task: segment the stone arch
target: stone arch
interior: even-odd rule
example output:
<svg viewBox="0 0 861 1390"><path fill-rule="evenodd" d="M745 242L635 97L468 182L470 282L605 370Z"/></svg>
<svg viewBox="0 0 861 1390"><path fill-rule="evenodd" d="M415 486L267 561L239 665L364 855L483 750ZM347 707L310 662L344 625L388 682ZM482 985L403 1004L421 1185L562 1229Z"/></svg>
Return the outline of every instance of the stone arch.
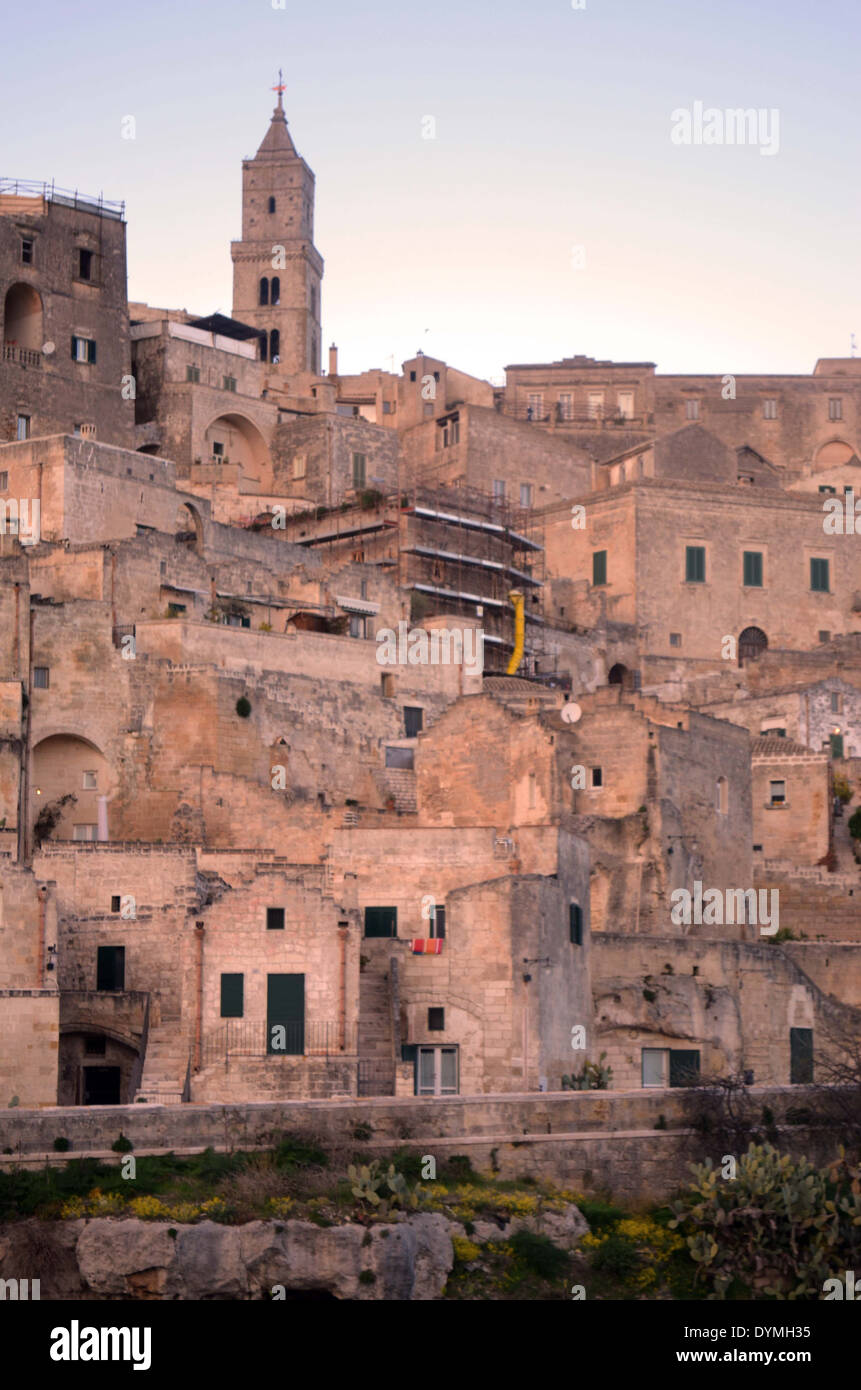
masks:
<svg viewBox="0 0 861 1390"><path fill-rule="evenodd" d="M95 831L88 831L88 838L98 838L99 812L99 799L104 796L110 799L114 791L114 777L108 761L96 743L76 732L58 731L44 735L33 748L30 783L31 824L35 827L47 808L55 806L64 797L75 798L58 807L59 815L45 838L58 839L74 839L76 826L96 827Z"/></svg>
<svg viewBox="0 0 861 1390"><path fill-rule="evenodd" d="M813 469L814 473L839 467L851 461L856 452L849 443L840 438L833 438L820 446L815 455Z"/></svg>
<svg viewBox="0 0 861 1390"><path fill-rule="evenodd" d="M738 663L741 668L746 660L751 661L758 660L768 646L768 638L764 631L757 627L748 627L741 632L738 642Z"/></svg>
<svg viewBox="0 0 861 1390"><path fill-rule="evenodd" d="M196 507L188 502L181 502L177 510L175 539L191 544L192 548L199 553L202 544L203 532L201 517Z"/></svg>
<svg viewBox="0 0 861 1390"><path fill-rule="evenodd" d="M5 345L40 352L44 343L43 328L43 308L41 296L33 286L20 282L11 286L6 294L4 303L3 334Z"/></svg>
<svg viewBox="0 0 861 1390"><path fill-rule="evenodd" d="M219 469L214 481L235 482L241 477L257 481L262 491L271 491L272 469L268 446L258 426L246 416L234 412L217 415L210 423L204 433L203 454L205 462Z"/></svg>
<svg viewBox="0 0 861 1390"><path fill-rule="evenodd" d="M625 691L637 690L637 672L630 669L623 663L616 663L609 669L607 680L609 686L618 685Z"/></svg>

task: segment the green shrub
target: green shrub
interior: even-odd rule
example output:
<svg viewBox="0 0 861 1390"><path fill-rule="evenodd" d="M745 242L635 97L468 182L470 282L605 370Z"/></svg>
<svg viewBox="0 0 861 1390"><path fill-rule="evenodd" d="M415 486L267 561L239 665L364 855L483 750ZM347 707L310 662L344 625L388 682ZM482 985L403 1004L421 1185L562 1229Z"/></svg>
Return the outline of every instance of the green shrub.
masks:
<svg viewBox="0 0 861 1390"><path fill-rule="evenodd" d="M547 1236L526 1230L520 1230L512 1236L508 1242L514 1253L515 1257L541 1278L548 1281L561 1277L567 1271L569 1260L567 1252L559 1248Z"/></svg>
<svg viewBox="0 0 861 1390"><path fill-rule="evenodd" d="M130 1140L121 1133L111 1146L112 1151L118 1153L127 1153L132 1151L134 1146Z"/></svg>
<svg viewBox="0 0 861 1390"><path fill-rule="evenodd" d="M609 1234L596 1250L592 1258L592 1266L595 1270L606 1274L617 1280L626 1281L640 1269L641 1259L635 1244L628 1238L614 1232Z"/></svg>

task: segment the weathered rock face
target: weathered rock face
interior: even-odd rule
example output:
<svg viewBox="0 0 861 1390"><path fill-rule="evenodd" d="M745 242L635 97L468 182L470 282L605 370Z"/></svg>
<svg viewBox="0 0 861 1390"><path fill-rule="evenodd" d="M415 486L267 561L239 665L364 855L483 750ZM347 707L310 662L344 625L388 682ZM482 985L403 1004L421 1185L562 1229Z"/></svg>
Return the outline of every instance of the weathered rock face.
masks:
<svg viewBox="0 0 861 1390"><path fill-rule="evenodd" d="M450 1222L435 1212L368 1228L352 1224L325 1228L300 1220L251 1222L240 1227L208 1222L185 1226L162 1222L100 1218L55 1223L26 1221L0 1229L0 1278L40 1278L42 1299L72 1298L83 1299L251 1300L315 1291L341 1299L423 1301L439 1299L454 1262Z"/></svg>

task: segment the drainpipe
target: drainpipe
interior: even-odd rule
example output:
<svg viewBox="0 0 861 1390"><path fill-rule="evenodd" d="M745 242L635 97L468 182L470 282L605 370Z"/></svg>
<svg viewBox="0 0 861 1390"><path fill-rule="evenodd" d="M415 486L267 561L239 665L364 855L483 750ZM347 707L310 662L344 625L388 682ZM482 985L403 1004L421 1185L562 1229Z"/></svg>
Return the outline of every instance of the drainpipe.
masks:
<svg viewBox="0 0 861 1390"><path fill-rule="evenodd" d="M40 990L44 988L45 940L45 896L46 890L43 885L38 891L39 928L38 933L38 962L36 986Z"/></svg>
<svg viewBox="0 0 861 1390"><path fill-rule="evenodd" d="M116 552L111 551L110 591L111 613L112 636L117 624L115 600Z"/></svg>
<svg viewBox="0 0 861 1390"><path fill-rule="evenodd" d="M20 582L15 582L15 620L14 643L14 677L19 677L20 668Z"/></svg>
<svg viewBox="0 0 861 1390"><path fill-rule="evenodd" d="M346 1051L346 960L349 922L339 920L338 927L340 964L339 969L339 1048L341 1052Z"/></svg>
<svg viewBox="0 0 861 1390"><path fill-rule="evenodd" d="M199 1072L201 1065L202 1010L203 1008L203 950L205 931L205 925L203 921L196 921L195 925L196 947L196 998L195 1021L194 1058L194 1070Z"/></svg>

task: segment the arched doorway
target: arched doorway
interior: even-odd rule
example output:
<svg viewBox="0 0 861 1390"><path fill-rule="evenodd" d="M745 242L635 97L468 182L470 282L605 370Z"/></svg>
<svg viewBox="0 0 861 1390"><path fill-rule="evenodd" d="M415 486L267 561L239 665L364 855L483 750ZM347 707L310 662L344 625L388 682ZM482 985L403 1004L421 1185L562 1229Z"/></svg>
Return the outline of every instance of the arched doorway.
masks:
<svg viewBox="0 0 861 1390"><path fill-rule="evenodd" d="M632 691L638 689L638 672L629 669L622 663L616 663L610 669L608 676L608 685L618 685L625 691Z"/></svg>
<svg viewBox="0 0 861 1390"><path fill-rule="evenodd" d="M257 482L261 491L270 491L272 467L266 442L258 427L244 416L230 413L218 416L211 422L205 433L202 454L204 463L215 470L214 481L234 484L241 478L249 482Z"/></svg>
<svg viewBox="0 0 861 1390"><path fill-rule="evenodd" d="M846 441L835 439L826 443L817 451L814 462L813 471L815 473L834 468L850 462L855 455L855 451Z"/></svg>
<svg viewBox="0 0 861 1390"><path fill-rule="evenodd" d="M33 750L31 782L31 820L35 845L49 839L58 839L91 841L108 838L105 826L99 829L100 798L112 795L113 788L109 764L97 746L88 740L72 734L55 734L42 739Z"/></svg>
<svg viewBox="0 0 861 1390"><path fill-rule="evenodd" d="M760 629L756 627L749 627L742 631L739 638L738 647L738 663L741 668L745 661L756 661L768 647L768 640L766 634Z"/></svg>
<svg viewBox="0 0 861 1390"><path fill-rule="evenodd" d="M3 328L4 346L16 347L23 350L41 352L43 341L43 311L41 296L31 285L18 283L10 287L5 297Z"/></svg>
<svg viewBox="0 0 861 1390"><path fill-rule="evenodd" d="M202 537L202 527L199 514L194 506L188 503L183 503L178 507L176 521L175 539L188 544L194 549L198 551Z"/></svg>

